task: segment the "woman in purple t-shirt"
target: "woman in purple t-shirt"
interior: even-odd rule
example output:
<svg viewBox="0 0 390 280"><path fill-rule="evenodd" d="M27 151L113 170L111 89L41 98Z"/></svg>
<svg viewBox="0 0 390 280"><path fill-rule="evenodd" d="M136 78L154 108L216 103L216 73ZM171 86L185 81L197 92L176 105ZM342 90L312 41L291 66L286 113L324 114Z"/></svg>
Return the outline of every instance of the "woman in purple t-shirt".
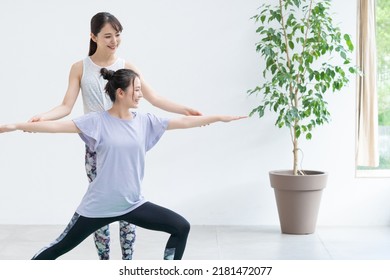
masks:
<svg viewBox="0 0 390 280"><path fill-rule="evenodd" d="M160 118L153 115L129 111L137 107L142 96L140 77L134 71L127 69L121 69L114 72L103 68L101 72L102 76L108 80L105 90L114 104L108 111L87 114L72 121L57 121L0 125L0 133L18 130L33 132L64 133L78 133L89 148L97 153L98 162L97 167L97 177L91 182L85 195L70 222L62 234L53 242L39 251L32 259L55 259L69 251L75 247L96 230L108 224L119 220L123 220L147 229L168 232L170 236L165 248L164 259L181 259L185 249L187 238L190 228L188 221L178 214L170 210L147 201L141 194L141 184L144 173L144 167L145 153L155 145L166 130L197 127L220 121L227 122L240 119L247 116L187 116L172 119Z"/></svg>

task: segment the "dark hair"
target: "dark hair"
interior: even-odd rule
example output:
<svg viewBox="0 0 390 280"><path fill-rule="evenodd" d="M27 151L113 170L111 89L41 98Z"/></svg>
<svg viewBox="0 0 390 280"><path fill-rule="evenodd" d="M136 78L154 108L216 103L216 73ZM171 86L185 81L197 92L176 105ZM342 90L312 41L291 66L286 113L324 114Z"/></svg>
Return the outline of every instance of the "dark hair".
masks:
<svg viewBox="0 0 390 280"><path fill-rule="evenodd" d="M104 79L108 80L107 85L106 83L105 90L106 94L108 94L112 102L115 102L116 98L116 90L120 88L125 91L130 85L134 85L134 81L136 77L140 77L137 73L132 70L128 69L120 69L116 71L105 69L107 68L101 68L100 72Z"/></svg>
<svg viewBox="0 0 390 280"><path fill-rule="evenodd" d="M93 16L90 23L91 27L91 33L95 35L96 37L98 33L99 33L106 23L110 23L113 28L118 32L122 32L123 28L121 24L117 18L113 15L107 12L100 12ZM88 56L92 55L96 52L97 48L97 44L91 38L90 40L89 52Z"/></svg>

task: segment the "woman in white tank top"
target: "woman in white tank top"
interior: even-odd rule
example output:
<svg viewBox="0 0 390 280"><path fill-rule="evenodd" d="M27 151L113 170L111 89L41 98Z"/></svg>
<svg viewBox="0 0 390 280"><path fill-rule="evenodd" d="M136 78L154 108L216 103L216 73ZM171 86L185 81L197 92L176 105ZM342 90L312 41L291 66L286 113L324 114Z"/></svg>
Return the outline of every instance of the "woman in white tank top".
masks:
<svg viewBox="0 0 390 280"><path fill-rule="evenodd" d="M70 71L67 91L61 104L47 112L36 115L29 120L33 122L61 119L70 114L73 108L81 88L84 109L84 113L94 112L107 110L111 108L112 103L107 97L104 91L106 81L100 75L100 69L104 67L110 70L117 70L123 68L131 69L140 74L140 71L132 64L116 56L116 51L120 44L121 40L122 25L115 16L106 12L102 12L93 16L91 20L91 32L89 54L86 58L73 64ZM200 112L191 108L174 103L156 94L152 88L147 84L141 74L141 80L143 95L144 98L153 105L161 109L171 112L186 115L201 115ZM135 236L135 226L120 220L120 240L122 252L122 259L132 260ZM95 232L94 237L99 259L104 260L109 260L110 242L109 226L106 226ZM86 148L85 165L88 178L90 182L96 177L96 154Z"/></svg>

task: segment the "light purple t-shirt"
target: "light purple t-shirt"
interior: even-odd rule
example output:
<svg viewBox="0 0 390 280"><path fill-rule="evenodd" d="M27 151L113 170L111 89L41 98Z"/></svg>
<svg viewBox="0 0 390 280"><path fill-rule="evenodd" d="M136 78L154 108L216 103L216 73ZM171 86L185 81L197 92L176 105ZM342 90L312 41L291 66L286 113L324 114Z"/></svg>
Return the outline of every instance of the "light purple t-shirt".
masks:
<svg viewBox="0 0 390 280"><path fill-rule="evenodd" d="M165 131L168 125L168 119L157 117L151 114L133 113L133 120L124 120L111 116L107 111L90 113L73 120L75 124L81 131L80 136L92 151L96 151L97 155L97 176L90 184L86 193L76 211L80 215L93 218L98 217L111 217L125 214L133 210L144 203L145 200L141 193L141 183L144 175L145 155L159 140Z"/></svg>

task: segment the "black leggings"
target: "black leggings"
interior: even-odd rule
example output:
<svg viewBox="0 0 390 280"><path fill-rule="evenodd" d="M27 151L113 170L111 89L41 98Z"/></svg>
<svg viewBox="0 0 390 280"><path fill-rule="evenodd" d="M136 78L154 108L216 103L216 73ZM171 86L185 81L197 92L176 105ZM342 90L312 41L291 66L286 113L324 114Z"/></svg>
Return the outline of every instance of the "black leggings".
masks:
<svg viewBox="0 0 390 280"><path fill-rule="evenodd" d="M35 260L48 260L55 259L73 249L91 234L103 226L119 220L123 220L141 227L147 229L166 232L171 234L165 248L164 259L170 259L181 260L185 249L186 243L190 228L188 221L178 214L168 209L154 204L150 202L146 202L134 210L126 214L120 216L105 218L89 218L75 214L65 230L53 243L39 251L32 259Z"/></svg>

